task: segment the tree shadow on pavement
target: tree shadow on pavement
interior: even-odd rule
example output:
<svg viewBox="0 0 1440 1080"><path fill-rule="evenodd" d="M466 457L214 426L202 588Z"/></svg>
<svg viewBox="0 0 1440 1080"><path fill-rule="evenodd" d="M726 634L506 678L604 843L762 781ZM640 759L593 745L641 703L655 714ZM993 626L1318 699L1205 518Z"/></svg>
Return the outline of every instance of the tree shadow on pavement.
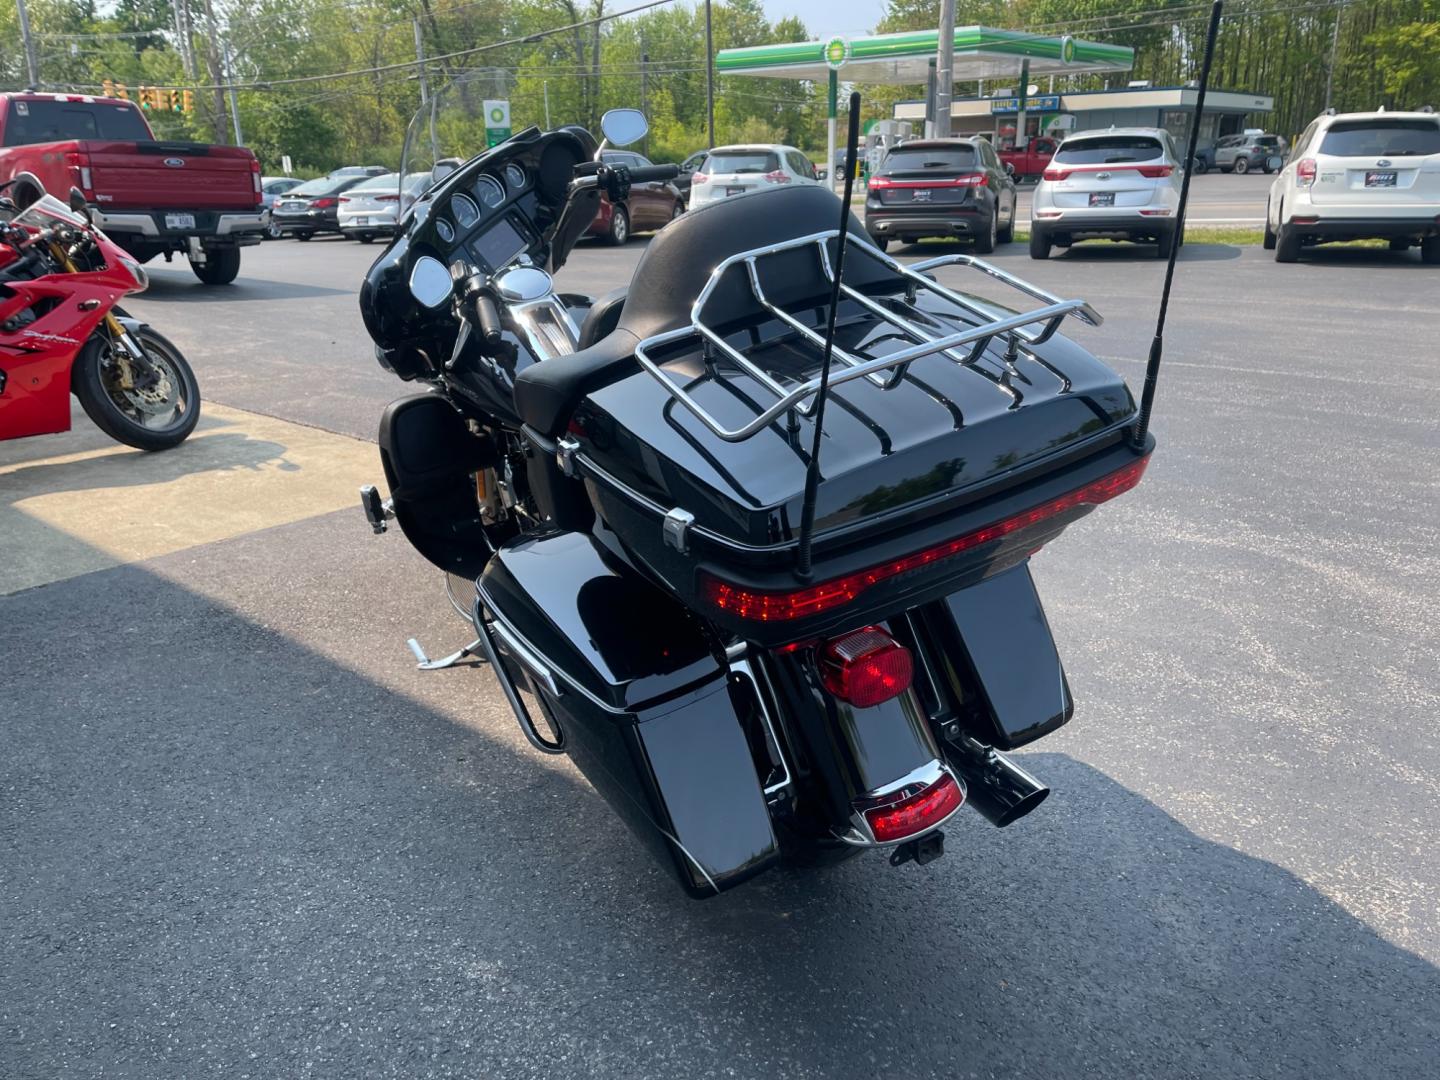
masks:
<svg viewBox="0 0 1440 1080"><path fill-rule="evenodd" d="M322 520L67 581L0 600L0 655L28 659L1 682L0 833L4 845L0 909L0 1055L6 1077L105 1076L686 1076L1365 1077L1421 1074L1440 1060L1440 971L1391 944L1291 873L1203 838L1094 768L1060 754L1025 754L1025 764L1057 789L1038 814L1002 832L967 814L949 833L947 857L923 869L865 856L823 873L778 872L703 904L687 900L571 769L526 752L485 671L419 675L401 655L408 631L457 633L432 573L423 602L411 587L422 579L373 546L331 564L335 529ZM84 632L65 635L65 666L52 663L58 624L84 613Z"/></svg>

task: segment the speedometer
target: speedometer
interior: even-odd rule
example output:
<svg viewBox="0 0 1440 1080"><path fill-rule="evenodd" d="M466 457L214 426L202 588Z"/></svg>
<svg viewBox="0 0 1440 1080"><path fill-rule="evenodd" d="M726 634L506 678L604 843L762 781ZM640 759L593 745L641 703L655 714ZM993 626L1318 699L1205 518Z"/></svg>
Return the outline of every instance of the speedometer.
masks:
<svg viewBox="0 0 1440 1080"><path fill-rule="evenodd" d="M444 242L448 244L453 243L455 235L453 227L446 219L437 217L436 222L436 231Z"/></svg>
<svg viewBox="0 0 1440 1080"><path fill-rule="evenodd" d="M504 174L505 182L512 192L519 192L526 186L526 171L518 164L512 162L505 167Z"/></svg>
<svg viewBox="0 0 1440 1080"><path fill-rule="evenodd" d="M503 186L494 177L487 175L482 175L475 185L476 193L487 207L496 208L503 204L506 196Z"/></svg>
<svg viewBox="0 0 1440 1080"><path fill-rule="evenodd" d="M481 218L479 209L473 200L463 194L455 196L451 201L450 209L460 227L467 229L475 224Z"/></svg>

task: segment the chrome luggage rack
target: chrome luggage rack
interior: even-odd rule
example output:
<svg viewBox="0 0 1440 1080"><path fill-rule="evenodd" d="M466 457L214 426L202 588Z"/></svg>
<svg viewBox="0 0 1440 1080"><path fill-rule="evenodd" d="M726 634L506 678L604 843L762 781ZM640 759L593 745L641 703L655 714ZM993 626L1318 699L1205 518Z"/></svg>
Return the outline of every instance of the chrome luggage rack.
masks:
<svg viewBox="0 0 1440 1080"><path fill-rule="evenodd" d="M828 243L839 235L839 230L829 230L737 253L718 263L690 309L691 325L647 337L634 348L637 362L716 436L731 443L748 439L791 410L809 416L814 407L821 376L787 389L731 345L702 319L704 306L726 272L743 262L755 300L769 313L823 353L824 335L808 326L767 297L760 281L757 261L782 252L814 246L827 282L835 279ZM978 360L996 337L1006 337L1013 351L1021 345L1036 347L1052 337L1068 314L1092 326L1100 325L1103 319L1085 300L1064 300L975 257L962 254L942 256L905 267L856 234L846 232L845 241L905 279L907 301L913 301L917 289L926 289L983 321L975 327L940 337L912 323L866 294L842 282L840 292L917 342L911 346L881 357L862 359L834 345L832 351L831 387L863 377L885 390L900 383L910 362L939 352L964 365ZM685 340L694 338L715 349L778 399L739 428L726 428L664 371L650 352ZM1039 301L1044 305L1000 319L981 305L934 282L923 271L950 264L964 265L998 280ZM964 354L954 351L968 345Z"/></svg>

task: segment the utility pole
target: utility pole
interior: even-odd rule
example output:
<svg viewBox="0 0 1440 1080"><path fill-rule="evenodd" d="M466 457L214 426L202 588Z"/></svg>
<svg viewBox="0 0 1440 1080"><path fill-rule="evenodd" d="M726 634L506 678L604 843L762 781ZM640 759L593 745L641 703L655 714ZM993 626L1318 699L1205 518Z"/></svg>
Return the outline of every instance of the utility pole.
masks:
<svg viewBox="0 0 1440 1080"><path fill-rule="evenodd" d="M413 28L416 57L418 63L417 70L421 105L427 104L429 98L429 90L425 68L425 57L421 21L417 18L412 22Z"/></svg>
<svg viewBox="0 0 1440 1080"><path fill-rule="evenodd" d="M955 0L941 0L941 7L936 72L935 113L935 138L947 138L951 135L952 103L954 80L954 43L956 8Z"/></svg>
<svg viewBox="0 0 1440 1080"><path fill-rule="evenodd" d="M172 0L172 9L178 48L186 76L190 81L196 78L196 64L193 39L194 34L188 0Z"/></svg>
<svg viewBox="0 0 1440 1080"><path fill-rule="evenodd" d="M207 68L213 89L214 127L214 138L217 143L224 143L226 138L224 78L218 48L218 34L212 0L204 0L204 6L207 28L206 52Z"/></svg>
<svg viewBox="0 0 1440 1080"><path fill-rule="evenodd" d="M1028 146L1028 136L1026 132L1028 88L1029 82L1029 58L1022 61L1018 91L1017 112L1017 121L1015 145L1016 149L1023 150Z"/></svg>
<svg viewBox="0 0 1440 1080"><path fill-rule="evenodd" d="M647 77L648 61L648 53L643 51L644 46L642 41L642 51L640 61L640 89L641 111L648 117L648 81ZM648 131L642 142L643 153L648 157L649 153L648 138Z"/></svg>
<svg viewBox="0 0 1440 1080"><path fill-rule="evenodd" d="M231 117L236 146L243 146L244 142L239 114L237 93L234 85L235 81L232 50L227 40L224 44L224 55L226 68Z"/></svg>
<svg viewBox="0 0 1440 1080"><path fill-rule="evenodd" d="M26 7L25 0L16 0L20 33L22 38L27 70L28 88L39 88L37 59ZM707 1L707 17L708 15L708 0Z"/></svg>
<svg viewBox="0 0 1440 1080"><path fill-rule="evenodd" d="M1323 108L1328 111L1332 104L1332 97L1333 79L1335 70L1338 46L1338 34L1343 13L1343 6L1337 6L1335 10L1335 17L1332 32L1332 37Z"/></svg>
<svg viewBox="0 0 1440 1080"><path fill-rule="evenodd" d="M550 108L548 90L548 80L542 80L542 85L544 104L545 126L546 130L550 130L552 126L551 121Z"/></svg>
<svg viewBox="0 0 1440 1080"><path fill-rule="evenodd" d="M705 0L705 32L706 68L707 126L708 148L715 148L714 101L714 57L711 0Z"/></svg>

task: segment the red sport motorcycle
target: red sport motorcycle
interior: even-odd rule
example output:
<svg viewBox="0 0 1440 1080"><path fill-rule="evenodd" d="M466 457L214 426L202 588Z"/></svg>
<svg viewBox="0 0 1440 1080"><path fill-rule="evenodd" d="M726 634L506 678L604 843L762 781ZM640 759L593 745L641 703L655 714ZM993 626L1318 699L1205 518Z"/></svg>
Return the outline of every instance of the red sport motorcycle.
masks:
<svg viewBox="0 0 1440 1080"><path fill-rule="evenodd" d="M163 450L180 444L200 419L200 397L194 374L177 347L145 324L126 315L116 304L123 296L144 291L149 281L144 270L90 221L81 192L72 189L70 206L47 194L21 208L7 196L13 181L0 186L0 440L67 431L70 427L69 393L73 392L96 425L118 441L145 450Z"/></svg>

